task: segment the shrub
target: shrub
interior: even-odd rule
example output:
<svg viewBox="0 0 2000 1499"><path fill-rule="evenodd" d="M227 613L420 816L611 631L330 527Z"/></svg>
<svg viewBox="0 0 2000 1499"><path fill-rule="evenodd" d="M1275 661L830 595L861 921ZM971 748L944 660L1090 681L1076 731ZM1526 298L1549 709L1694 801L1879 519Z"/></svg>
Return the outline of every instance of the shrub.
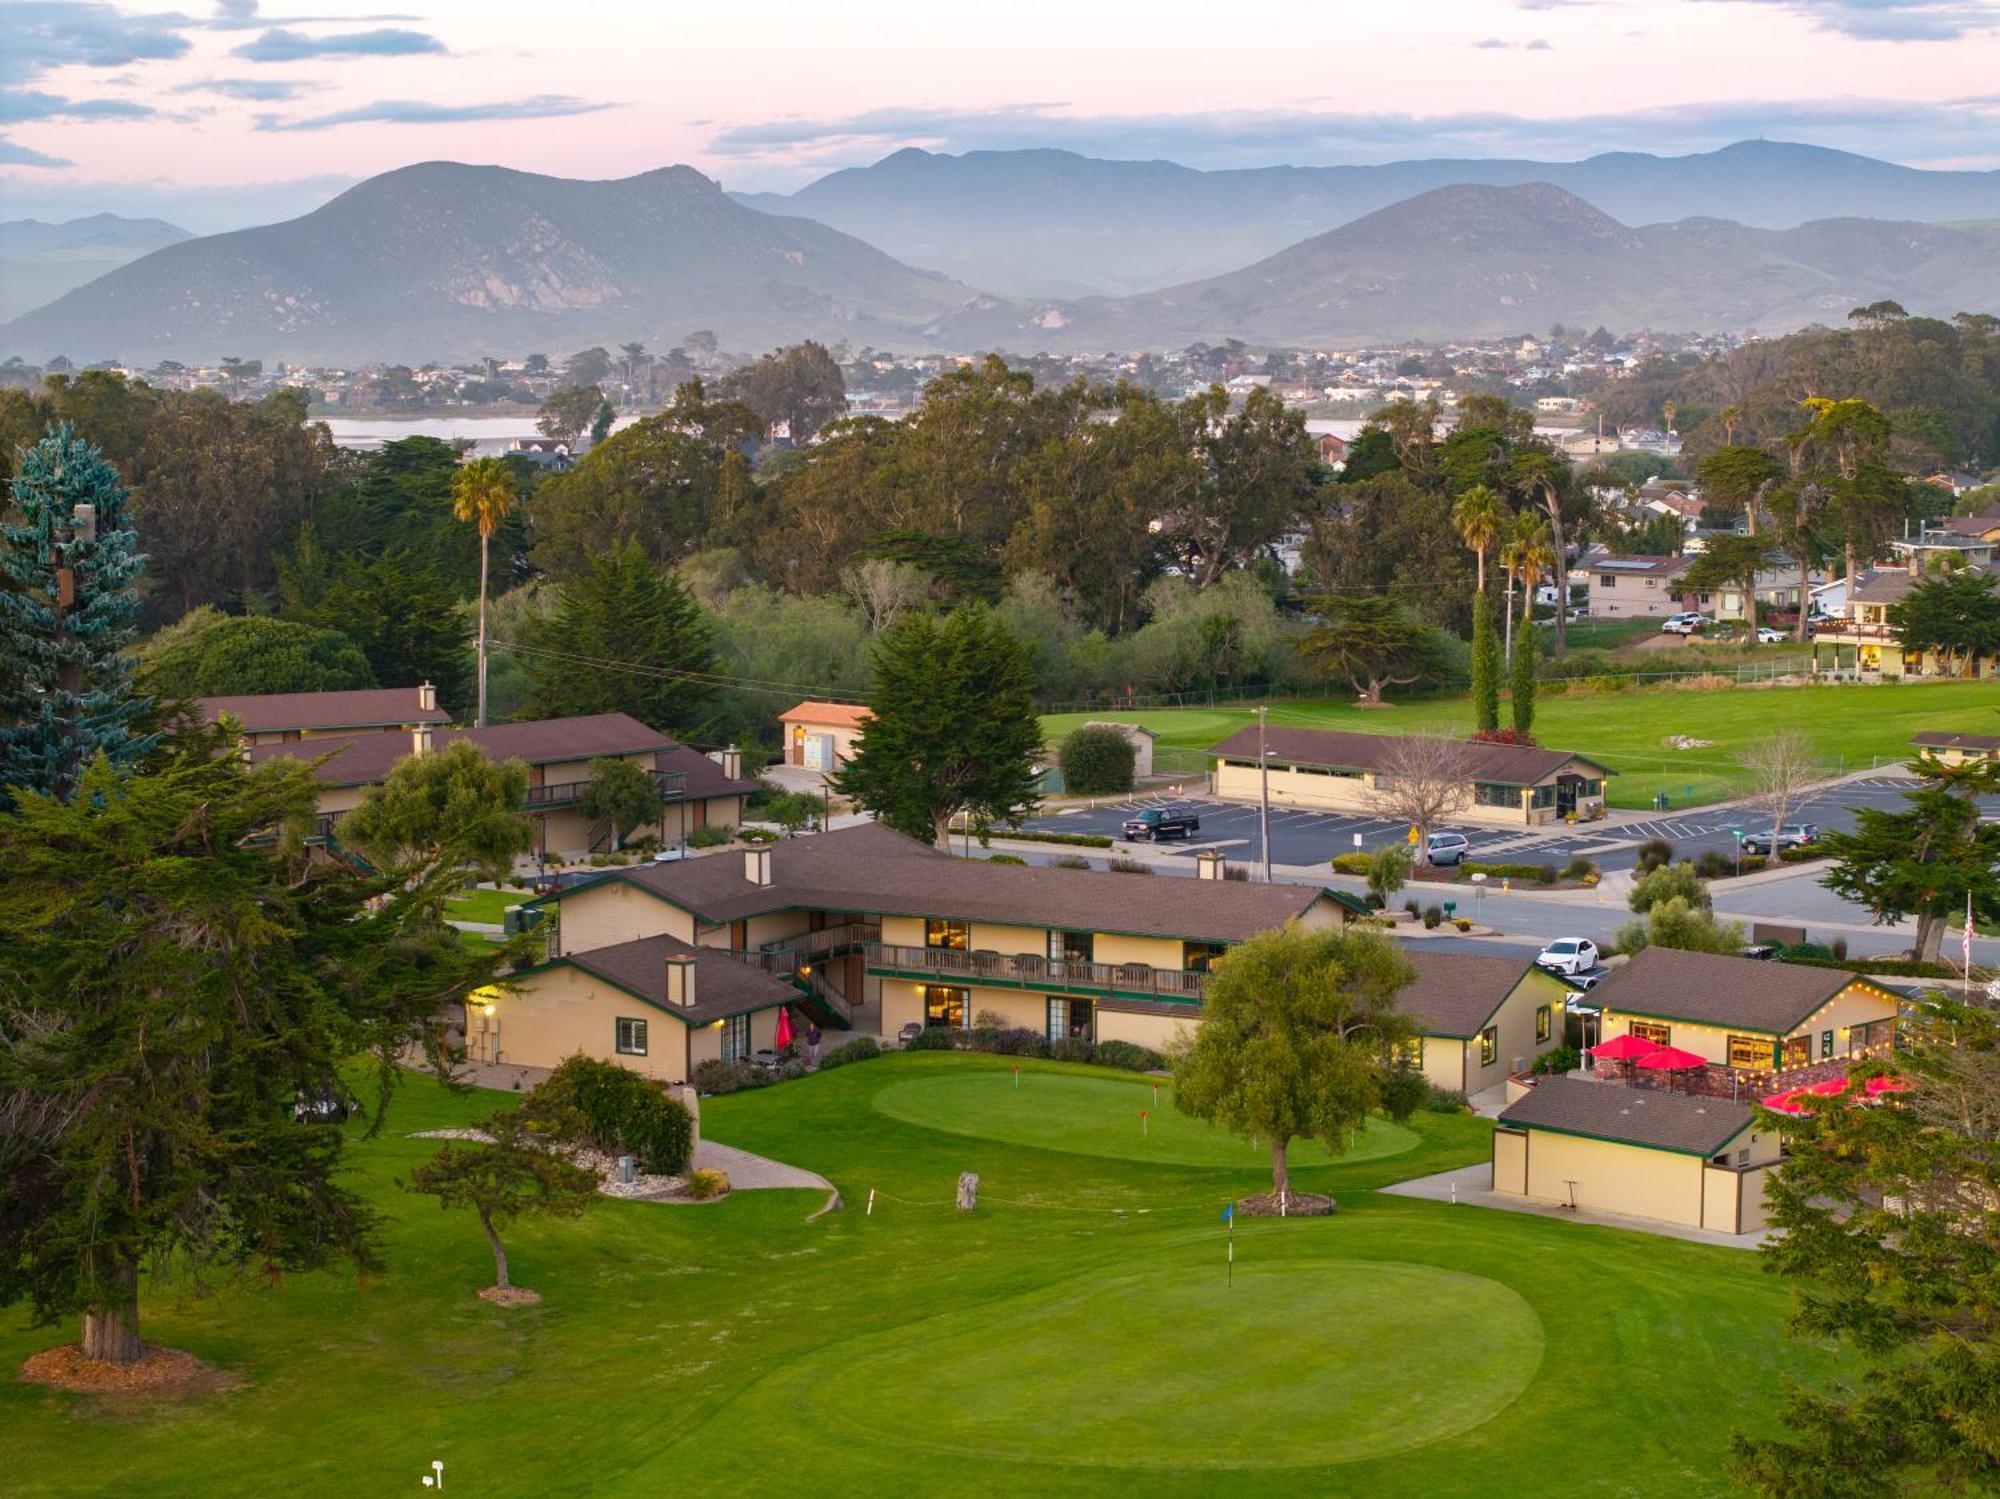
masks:
<svg viewBox="0 0 2000 1499"><path fill-rule="evenodd" d="M1673 843L1663 838L1652 838L1641 844L1637 852L1637 870L1642 874L1662 865L1671 863L1674 855Z"/></svg>
<svg viewBox="0 0 2000 1499"><path fill-rule="evenodd" d="M990 855L984 862L992 864L1020 866L1026 867L1027 860L1019 856L1003 853Z"/></svg>
<svg viewBox="0 0 2000 1499"><path fill-rule="evenodd" d="M1111 872L1146 875L1155 873L1150 865L1143 862L1123 857L1113 857L1107 861L1106 868Z"/></svg>
<svg viewBox="0 0 2000 1499"><path fill-rule="evenodd" d="M1509 727L1481 730L1468 736L1469 742L1530 747L1536 747L1538 742L1530 732Z"/></svg>
<svg viewBox="0 0 2000 1499"><path fill-rule="evenodd" d="M1050 1043L1049 1054L1053 1060L1076 1063L1093 1063L1097 1061L1097 1046L1088 1039L1065 1037Z"/></svg>
<svg viewBox="0 0 2000 1499"><path fill-rule="evenodd" d="M1407 914L1413 917L1420 917L1422 908L1419 902L1413 898L1404 902L1403 909Z"/></svg>
<svg viewBox="0 0 2000 1499"><path fill-rule="evenodd" d="M1051 867L1057 868L1080 869L1088 870L1094 867L1090 860L1074 856L1063 856L1052 861Z"/></svg>
<svg viewBox="0 0 2000 1499"><path fill-rule="evenodd" d="M685 1171L693 1146L693 1120L687 1108L656 1083L622 1067L578 1054L563 1061L533 1093L538 1105L572 1110L585 1122L588 1143L609 1155L632 1154L646 1171L673 1176Z"/></svg>
<svg viewBox="0 0 2000 1499"><path fill-rule="evenodd" d="M1592 860L1579 856L1571 859L1561 870L1560 877L1564 881L1581 882L1598 873L1598 867Z"/></svg>
<svg viewBox="0 0 2000 1499"><path fill-rule="evenodd" d="M1346 852L1334 856L1330 862L1331 866L1336 872L1359 876L1367 876L1371 872L1373 865L1373 856L1359 852Z"/></svg>
<svg viewBox="0 0 2000 1499"><path fill-rule="evenodd" d="M719 1196L730 1190L730 1183L726 1173L712 1168L698 1168L688 1176L685 1189L688 1196L701 1201Z"/></svg>
<svg viewBox="0 0 2000 1499"><path fill-rule="evenodd" d="M736 830L737 841L753 844L765 844L778 842L782 835L768 827L741 827Z"/></svg>
<svg viewBox="0 0 2000 1499"><path fill-rule="evenodd" d="M822 1070L876 1058L883 1054L883 1049L873 1037L859 1036L828 1051L822 1056L818 1066Z"/></svg>
<svg viewBox="0 0 2000 1499"><path fill-rule="evenodd" d="M1234 882L1250 882L1250 871L1248 866L1224 862L1221 872L1223 880Z"/></svg>
<svg viewBox="0 0 2000 1499"><path fill-rule="evenodd" d="M1843 936L1836 936L1831 945L1831 954L1835 960L1845 960L1848 956L1849 949L1847 939Z"/></svg>
<svg viewBox="0 0 2000 1499"><path fill-rule="evenodd" d="M1558 866L1551 862L1545 862L1537 867L1535 877L1539 883L1545 886L1552 886L1557 883L1559 876Z"/></svg>
<svg viewBox="0 0 2000 1499"><path fill-rule="evenodd" d="M1428 1111L1443 1114L1461 1114L1469 1111L1469 1104L1465 1093L1439 1088L1432 1084L1425 1106Z"/></svg>
<svg viewBox="0 0 2000 1499"><path fill-rule="evenodd" d="M630 852L603 852L590 855L588 861L589 866L598 868L631 865L634 861L634 854Z"/></svg>
<svg viewBox="0 0 2000 1499"><path fill-rule="evenodd" d="M1735 873L1736 865L1732 857L1714 849L1701 851L1693 866L1696 874L1701 879L1710 880L1729 877Z"/></svg>
<svg viewBox="0 0 2000 1499"><path fill-rule="evenodd" d="M1011 1027L1000 1031L994 1039L991 1050L1002 1055L1039 1058L1049 1056L1050 1045L1046 1036L1039 1031L1028 1027Z"/></svg>
<svg viewBox="0 0 2000 1499"><path fill-rule="evenodd" d="M1052 832L1017 829L999 829L997 835L1013 841L1023 841L1103 849L1112 847L1115 841L1110 835Z"/></svg>
<svg viewBox="0 0 2000 1499"><path fill-rule="evenodd" d="M961 1050L961 1034L957 1029L947 1026L934 1026L923 1029L905 1043L905 1049L915 1051Z"/></svg>
<svg viewBox="0 0 2000 1499"><path fill-rule="evenodd" d="M661 850L662 842L657 833L648 833L626 840L625 849L642 859L649 859Z"/></svg>
<svg viewBox="0 0 2000 1499"><path fill-rule="evenodd" d="M1651 868L1635 882L1628 897L1628 906L1632 911L1642 914L1667 901L1678 898L1685 901L1691 908L1706 909L1711 902L1693 864L1684 861L1677 864L1663 864Z"/></svg>
<svg viewBox="0 0 2000 1499"><path fill-rule="evenodd" d="M1066 791L1077 795L1122 795L1132 791L1137 753L1132 743L1119 729L1104 724L1086 724L1074 730L1063 739L1058 749L1058 758Z"/></svg>
<svg viewBox="0 0 2000 1499"><path fill-rule="evenodd" d="M718 1096L766 1086L771 1079L767 1073L743 1061L729 1061L710 1059L696 1064L691 1079L698 1092L705 1095Z"/></svg>
<svg viewBox="0 0 2000 1499"><path fill-rule="evenodd" d="M1580 1065L1581 1053L1576 1046L1560 1045L1536 1058L1531 1070L1536 1075L1562 1074L1573 1070Z"/></svg>
<svg viewBox="0 0 2000 1499"><path fill-rule="evenodd" d="M1453 917L1453 925L1461 933L1470 931L1473 924L1469 917Z"/></svg>
<svg viewBox="0 0 2000 1499"><path fill-rule="evenodd" d="M686 841L689 847L703 849L721 846L731 841L735 831L725 826L710 824L693 830L687 834Z"/></svg>
<svg viewBox="0 0 2000 1499"><path fill-rule="evenodd" d="M1407 844L1392 843L1385 845L1368 857L1366 876L1371 899L1378 906L1386 905L1388 899L1401 889L1410 874L1411 858Z"/></svg>
<svg viewBox="0 0 2000 1499"><path fill-rule="evenodd" d="M1425 929L1434 930L1439 926L1443 919L1443 913L1441 907L1435 902L1423 908L1422 919Z"/></svg>
<svg viewBox="0 0 2000 1499"><path fill-rule="evenodd" d="M1815 844L1783 848L1777 853L1780 861L1786 863L1799 863L1821 859L1828 856L1828 851L1824 846Z"/></svg>
<svg viewBox="0 0 2000 1499"><path fill-rule="evenodd" d="M966 1049L981 1052L991 1052L997 1049L996 1043L1001 1030L1001 1026L977 1023L963 1038Z"/></svg>
<svg viewBox="0 0 2000 1499"><path fill-rule="evenodd" d="M983 1009L976 1012L974 1018L974 1031L983 1030L998 1031L1008 1025L1007 1017L1002 1013L988 1009Z"/></svg>
<svg viewBox="0 0 2000 1499"><path fill-rule="evenodd" d="M1552 882L1556 872L1554 866L1522 862L1491 862L1463 861L1457 868L1458 877L1463 878L1475 873L1482 873L1491 878L1547 883Z"/></svg>
<svg viewBox="0 0 2000 1499"><path fill-rule="evenodd" d="M1814 960L1832 961L1836 956L1829 946L1813 942L1806 942L1797 944L1781 945L1779 955L1784 961Z"/></svg>
<svg viewBox="0 0 2000 1499"><path fill-rule="evenodd" d="M1143 1072L1158 1069L1164 1065L1164 1060L1159 1053L1138 1044L1120 1040L1108 1040L1098 1043L1096 1060L1100 1065L1138 1072Z"/></svg>

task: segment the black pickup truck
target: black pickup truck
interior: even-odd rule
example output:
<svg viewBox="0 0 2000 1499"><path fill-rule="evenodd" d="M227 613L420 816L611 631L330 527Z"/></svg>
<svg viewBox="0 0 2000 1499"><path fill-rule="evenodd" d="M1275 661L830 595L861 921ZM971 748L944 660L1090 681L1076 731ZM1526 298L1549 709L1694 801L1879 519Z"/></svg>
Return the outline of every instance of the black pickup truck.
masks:
<svg viewBox="0 0 2000 1499"><path fill-rule="evenodd" d="M1199 818L1193 811L1177 808L1151 808L1141 812L1123 822L1123 832L1126 839L1136 841L1156 841L1165 839L1190 837L1199 830Z"/></svg>

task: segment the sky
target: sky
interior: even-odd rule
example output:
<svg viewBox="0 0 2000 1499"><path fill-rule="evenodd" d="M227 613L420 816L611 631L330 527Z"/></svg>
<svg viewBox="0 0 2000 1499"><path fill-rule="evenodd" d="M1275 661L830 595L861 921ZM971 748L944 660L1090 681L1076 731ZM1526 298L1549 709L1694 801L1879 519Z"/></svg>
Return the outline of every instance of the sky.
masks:
<svg viewBox="0 0 2000 1499"><path fill-rule="evenodd" d="M1810 142L1923 167L2000 168L2000 0L1430 0L1415 6L1364 0L1260 0L1246 7L1185 0L1009 0L1000 4L940 4L935 0L775 0L719 7L708 0L601 0L579 9L510 0L185 0L186 10L120 0L0 0L0 217L65 218L100 211L165 217L203 233L295 216L367 176L424 159L487 162L571 177L616 177L687 162L733 189L789 191L834 168L868 163L906 145L947 152L1044 146L1209 168L1384 161L1436 155L1571 160L1609 149L1681 154L1755 137Z"/></svg>

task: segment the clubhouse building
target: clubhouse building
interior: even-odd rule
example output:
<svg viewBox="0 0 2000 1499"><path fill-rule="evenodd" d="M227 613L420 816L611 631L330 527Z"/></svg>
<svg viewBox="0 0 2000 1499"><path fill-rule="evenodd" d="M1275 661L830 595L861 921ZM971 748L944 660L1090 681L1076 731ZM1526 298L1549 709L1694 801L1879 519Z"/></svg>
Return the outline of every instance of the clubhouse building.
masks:
<svg viewBox="0 0 2000 1499"><path fill-rule="evenodd" d="M1586 820L1603 816L1610 769L1581 755L1559 750L1468 741L1463 744L1466 779L1457 821L1500 827L1538 826L1574 817ZM1270 726L1262 732L1271 802L1279 805L1380 815L1383 795L1393 782L1403 741L1399 736ZM1259 769L1259 731L1252 726L1213 747L1212 793L1224 799L1256 803L1264 785Z"/></svg>

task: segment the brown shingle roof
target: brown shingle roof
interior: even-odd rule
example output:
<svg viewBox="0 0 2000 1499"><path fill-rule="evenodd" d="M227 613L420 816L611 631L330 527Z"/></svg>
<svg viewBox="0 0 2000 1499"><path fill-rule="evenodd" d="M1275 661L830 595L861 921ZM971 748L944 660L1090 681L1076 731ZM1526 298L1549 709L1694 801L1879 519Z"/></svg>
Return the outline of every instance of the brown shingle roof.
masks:
<svg viewBox="0 0 2000 1499"><path fill-rule="evenodd" d="M746 794L756 789L755 781L727 777L716 763L620 712L489 726L484 729L446 729L432 732L432 744L440 749L462 737L494 760L520 759L531 765L581 763L600 756L631 755L654 751L657 769L687 772L685 797L696 798ZM314 769L322 784L341 786L374 784L384 779L396 762L413 751L413 735L380 731L252 746L247 753L253 764L280 757L310 760L331 756Z"/></svg>
<svg viewBox="0 0 2000 1499"><path fill-rule="evenodd" d="M1300 763L1350 770L1391 771L1399 736L1272 726L1263 732L1273 762ZM1571 752L1527 746L1467 742L1464 746L1474 781L1531 787L1574 761L1608 776L1609 768ZM1256 757L1259 732L1254 726L1242 729L1209 751L1219 757Z"/></svg>
<svg viewBox="0 0 2000 1499"><path fill-rule="evenodd" d="M874 823L770 844L771 884L760 886L747 879L743 856L735 851L676 863L610 871L606 878L623 880L715 924L792 908L930 917L1218 942L1240 941L1302 915L1327 894L1317 886L1178 879L961 860ZM595 881L541 898L558 900L595 887Z"/></svg>
<svg viewBox="0 0 2000 1499"><path fill-rule="evenodd" d="M1423 1023L1425 1034L1456 1039L1471 1038L1487 1025L1502 1002L1534 967L1529 959L1407 948L1404 953L1417 971L1417 981L1397 993L1397 1008Z"/></svg>
<svg viewBox="0 0 2000 1499"><path fill-rule="evenodd" d="M420 707L420 689L414 686L337 691L213 696L199 700L204 718L212 723L228 712L251 734L299 730L380 729L419 724L448 724L451 716L441 709Z"/></svg>
<svg viewBox="0 0 2000 1499"><path fill-rule="evenodd" d="M1747 1104L1716 1098L1552 1075L1538 1080L1529 1093L1499 1114L1499 1124L1536 1128L1706 1157L1718 1153L1754 1119L1753 1109Z"/></svg>
<svg viewBox="0 0 2000 1499"><path fill-rule="evenodd" d="M1945 731L1922 731L1913 736L1911 743L1922 747L1934 749L1952 749L1985 753L2000 750L2000 736L1983 735Z"/></svg>
<svg viewBox="0 0 2000 1499"><path fill-rule="evenodd" d="M1788 1034L1856 979L1848 972L1778 962L1647 946L1615 970L1592 991L1592 1000L1608 1010L1775 1035Z"/></svg>
<svg viewBox="0 0 2000 1499"><path fill-rule="evenodd" d="M795 1002L801 997L790 985L716 949L698 949L664 934L568 955L553 961L568 964L599 977L696 1026L728 1016ZM664 963L669 956L695 956L695 1004L684 1007L668 1003Z"/></svg>
<svg viewBox="0 0 2000 1499"><path fill-rule="evenodd" d="M872 711L865 705L844 704L817 700L805 700L779 715L780 722L792 722L833 725L858 729L865 725L872 717Z"/></svg>

